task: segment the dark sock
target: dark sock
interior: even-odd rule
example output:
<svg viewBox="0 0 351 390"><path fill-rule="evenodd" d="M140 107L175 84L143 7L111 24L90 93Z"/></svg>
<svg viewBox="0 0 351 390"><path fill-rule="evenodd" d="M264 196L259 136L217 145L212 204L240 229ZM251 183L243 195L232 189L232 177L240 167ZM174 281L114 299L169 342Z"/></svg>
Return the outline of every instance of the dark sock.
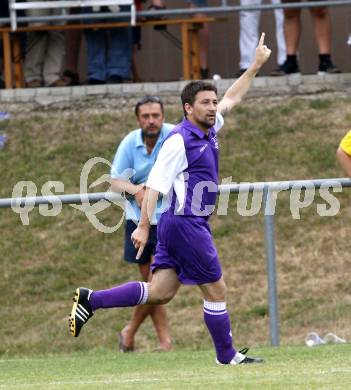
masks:
<svg viewBox="0 0 351 390"><path fill-rule="evenodd" d="M322 63L330 63L331 61L331 55L329 54L319 54L319 62Z"/></svg>
<svg viewBox="0 0 351 390"><path fill-rule="evenodd" d="M294 55L287 55L287 62L290 63L297 64L297 56L296 54Z"/></svg>

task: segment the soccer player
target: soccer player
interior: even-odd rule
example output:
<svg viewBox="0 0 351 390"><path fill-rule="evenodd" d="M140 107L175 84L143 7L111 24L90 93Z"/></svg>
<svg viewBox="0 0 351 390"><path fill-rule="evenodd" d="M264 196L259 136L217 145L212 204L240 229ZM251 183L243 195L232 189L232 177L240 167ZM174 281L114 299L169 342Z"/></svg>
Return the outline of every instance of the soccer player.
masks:
<svg viewBox="0 0 351 390"><path fill-rule="evenodd" d="M222 100L218 104L216 86L202 81L191 82L184 87L181 96L185 118L170 134L164 143L148 178L139 225L132 235L132 240L138 251L136 258L140 258L147 242L150 226L150 218L155 210L159 193L170 195L170 208L162 214L158 226L158 233L155 260L151 266L153 276L150 282L131 282L106 290L94 291L81 287L76 290L73 307L69 321L70 332L77 338L82 328L96 310L103 308L123 307L147 304L165 304L173 298L181 284L190 284L199 286L204 299L203 309L205 322L211 335L215 347L218 364L262 363L262 359L249 357L234 348L232 338L230 320L226 307L225 296L226 288L216 250L212 238L208 218L214 209L218 184L218 145L216 134L224 123L223 116L242 100L256 74L269 57L272 50L264 46L264 32L258 44L254 61L245 73L227 90Z"/></svg>
<svg viewBox="0 0 351 390"><path fill-rule="evenodd" d="M114 158L111 170L111 186L113 191L126 193L134 197L126 203L126 213L124 258L126 262L137 264L142 280L146 282L150 277L150 265L153 260L157 241L157 214L152 217L148 242L142 256L136 261L137 251L131 240L131 234L136 228L136 224L140 218L140 209L145 193L144 185L155 162L162 144L175 125L164 123L164 109L162 100L156 96L145 96L135 105L135 114L140 128L129 133L121 142ZM146 318L150 315L160 342L159 347L155 350L166 351L171 350L171 341L167 323L165 306L156 305L140 305L135 308L132 319L122 330L119 335L119 347L121 352L130 352L134 350L134 338L137 331ZM135 173L129 178L131 168ZM160 210L162 201L160 200L158 209Z"/></svg>

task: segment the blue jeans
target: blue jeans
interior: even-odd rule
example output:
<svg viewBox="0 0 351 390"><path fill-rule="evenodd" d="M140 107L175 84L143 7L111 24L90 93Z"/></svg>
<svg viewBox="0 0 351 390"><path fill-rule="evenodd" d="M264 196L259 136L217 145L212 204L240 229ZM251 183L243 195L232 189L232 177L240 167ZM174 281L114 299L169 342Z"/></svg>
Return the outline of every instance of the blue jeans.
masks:
<svg viewBox="0 0 351 390"><path fill-rule="evenodd" d="M131 68L132 42L132 31L131 27L125 27L121 28L116 28L105 30L93 30L89 29L85 30L85 36L87 44L88 78L103 81L112 76L118 76L124 79L130 78ZM121 7L121 11L125 11L125 7ZM99 20L95 22L104 22ZM110 18L107 22L112 21Z"/></svg>

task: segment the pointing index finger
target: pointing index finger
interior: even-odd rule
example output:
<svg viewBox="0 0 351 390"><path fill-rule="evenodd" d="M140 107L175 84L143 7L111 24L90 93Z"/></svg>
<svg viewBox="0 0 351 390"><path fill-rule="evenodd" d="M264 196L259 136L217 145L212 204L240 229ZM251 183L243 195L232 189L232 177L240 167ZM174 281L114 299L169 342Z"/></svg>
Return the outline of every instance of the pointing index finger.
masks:
<svg viewBox="0 0 351 390"><path fill-rule="evenodd" d="M264 42L265 34L266 33L262 32L259 42L259 46L263 46Z"/></svg>
<svg viewBox="0 0 351 390"><path fill-rule="evenodd" d="M136 256L136 260L139 260L140 259L144 249L145 245L143 245L141 244L139 248Z"/></svg>

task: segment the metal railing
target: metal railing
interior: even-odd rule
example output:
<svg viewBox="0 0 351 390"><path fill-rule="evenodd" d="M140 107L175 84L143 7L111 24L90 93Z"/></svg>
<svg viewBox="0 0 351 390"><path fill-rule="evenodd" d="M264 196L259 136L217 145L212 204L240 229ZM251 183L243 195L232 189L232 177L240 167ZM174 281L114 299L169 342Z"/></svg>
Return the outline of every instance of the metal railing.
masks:
<svg viewBox="0 0 351 390"><path fill-rule="evenodd" d="M313 189L328 188L334 186L345 188L351 187L351 180L348 178L334 178L330 179L302 180L250 183L232 184L219 185L218 194L229 193L250 193L256 191L263 193L264 218L266 255L268 290L269 316L271 345L275 346L279 346L280 342L280 333L277 286L276 267L275 234L275 224L273 204L275 204L276 198L276 193L282 191L289 191L297 189L304 189L315 188ZM119 201L124 200L120 194L111 192L102 192L98 193L70 194L64 195L12 198L8 198L0 199L0 208L24 207L29 206L38 206L42 204L47 204L51 205L60 204L75 204L94 203L101 200L112 201Z"/></svg>
<svg viewBox="0 0 351 390"><path fill-rule="evenodd" d="M130 6L130 15L131 25L135 25L136 19L136 11L135 7L134 0L78 0L41 1L16 2L16 0L9 0L9 10L11 22L11 27L14 32L17 28L17 11L23 11L49 9L62 10L65 15L66 13L66 9L76 7L91 7L116 6Z"/></svg>
<svg viewBox="0 0 351 390"><path fill-rule="evenodd" d="M137 17L158 17L162 16L173 17L187 15L193 15L198 13L213 14L225 14L243 11L254 11L258 10L263 11L268 11L276 9L297 8L335 7L351 5L351 0L329 0L325 1L301 2L274 4L261 4L245 6L237 5L228 5L226 0L222 0L221 6L212 6L196 8L179 8L159 10L140 11L136 13ZM130 12L96 12L92 14L56 15L44 16L27 16L17 17L17 22L20 23L43 22L66 21L72 21L94 19L111 19L109 18L120 19L132 16ZM10 18L0 18L0 24L10 24Z"/></svg>

